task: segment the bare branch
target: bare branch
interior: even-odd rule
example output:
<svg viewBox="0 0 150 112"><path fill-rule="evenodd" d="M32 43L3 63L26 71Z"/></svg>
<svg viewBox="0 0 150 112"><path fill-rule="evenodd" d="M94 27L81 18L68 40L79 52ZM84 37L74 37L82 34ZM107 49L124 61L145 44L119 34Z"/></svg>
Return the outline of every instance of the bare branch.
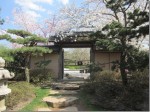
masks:
<svg viewBox="0 0 150 112"><path fill-rule="evenodd" d="M119 18L116 12L114 11L115 16L118 21L119 22L120 22Z"/></svg>
<svg viewBox="0 0 150 112"><path fill-rule="evenodd" d="M116 18L116 16L112 14L108 13L101 13L104 15L109 15L115 18Z"/></svg>
<svg viewBox="0 0 150 112"><path fill-rule="evenodd" d="M126 28L127 26L127 18L126 11L123 9L121 5L119 6L121 9L122 14L123 12L124 18L124 24Z"/></svg>
<svg viewBox="0 0 150 112"><path fill-rule="evenodd" d="M130 8L131 4L131 2L125 10L126 11Z"/></svg>
<svg viewBox="0 0 150 112"><path fill-rule="evenodd" d="M145 11L148 5L148 0L147 1L146 3L143 11Z"/></svg>

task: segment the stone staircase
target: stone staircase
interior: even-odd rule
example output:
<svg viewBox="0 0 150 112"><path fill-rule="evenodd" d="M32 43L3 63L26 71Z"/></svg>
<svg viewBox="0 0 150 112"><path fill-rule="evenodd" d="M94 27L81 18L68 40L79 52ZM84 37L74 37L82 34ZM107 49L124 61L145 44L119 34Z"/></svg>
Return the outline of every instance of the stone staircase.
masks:
<svg viewBox="0 0 150 112"><path fill-rule="evenodd" d="M50 92L49 96L44 97L43 100L45 102L46 102L49 108L38 108L37 111L78 111L78 109L75 105L77 104L79 99L78 98L78 94L80 87L80 85L84 82L82 81L72 81L63 80L56 82L52 84L52 90L50 90Z"/></svg>

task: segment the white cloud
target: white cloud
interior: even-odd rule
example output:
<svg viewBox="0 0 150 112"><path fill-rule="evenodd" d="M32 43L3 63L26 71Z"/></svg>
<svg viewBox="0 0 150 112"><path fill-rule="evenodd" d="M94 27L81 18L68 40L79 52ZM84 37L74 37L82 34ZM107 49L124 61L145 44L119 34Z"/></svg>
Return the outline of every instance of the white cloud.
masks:
<svg viewBox="0 0 150 112"><path fill-rule="evenodd" d="M65 5L69 3L69 0L59 0Z"/></svg>
<svg viewBox="0 0 150 112"><path fill-rule="evenodd" d="M25 10L30 10L41 11L45 11L45 9L44 8L40 6L33 2L35 1L32 0L15 0L15 3L21 7Z"/></svg>
<svg viewBox="0 0 150 112"><path fill-rule="evenodd" d="M16 4L18 8L18 5L20 9L24 12L30 15L31 18L32 16L34 20L35 18L35 20L40 17L41 17L40 12L46 12L44 13L50 12L47 14L51 14L52 12L47 9L43 6L41 6L45 4L52 5L53 2L56 2L56 0L19 0L15 0L15 4ZM57 0L58 1L65 5L69 3L69 0Z"/></svg>
<svg viewBox="0 0 150 112"><path fill-rule="evenodd" d="M46 11L46 9L38 4L39 3L52 4L53 0L15 0L16 5L20 7L22 10L30 15L35 18L41 17L41 15L37 12L42 11Z"/></svg>
<svg viewBox="0 0 150 112"><path fill-rule="evenodd" d="M46 3L51 4L53 3L53 0L33 0L36 2Z"/></svg>
<svg viewBox="0 0 150 112"><path fill-rule="evenodd" d="M32 19L37 18L42 16L34 11L30 10L26 10L26 13L30 15L30 17L32 17L34 18Z"/></svg>

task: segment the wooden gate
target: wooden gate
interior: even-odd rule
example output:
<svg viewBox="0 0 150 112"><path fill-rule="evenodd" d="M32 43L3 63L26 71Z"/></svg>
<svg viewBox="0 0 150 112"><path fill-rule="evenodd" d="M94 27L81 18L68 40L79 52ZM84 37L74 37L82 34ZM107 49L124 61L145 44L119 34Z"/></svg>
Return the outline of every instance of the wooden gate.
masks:
<svg viewBox="0 0 150 112"><path fill-rule="evenodd" d="M82 41L78 42L58 42L55 44L59 46L61 50L59 52L59 77L58 75L59 79L63 79L65 74L64 71L65 66L68 66L76 68L81 72L79 73L88 73L87 64L91 64L89 63L93 61L94 52L93 51L93 42L85 41ZM68 60L64 59L64 52L63 48L88 48L92 49L90 51L90 60ZM68 64L66 63L69 62Z"/></svg>

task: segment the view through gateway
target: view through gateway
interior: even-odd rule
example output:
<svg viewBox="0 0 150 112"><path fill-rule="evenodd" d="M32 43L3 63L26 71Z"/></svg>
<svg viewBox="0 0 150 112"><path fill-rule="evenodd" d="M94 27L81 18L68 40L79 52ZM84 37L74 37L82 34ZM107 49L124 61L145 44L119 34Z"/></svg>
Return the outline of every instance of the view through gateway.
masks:
<svg viewBox="0 0 150 112"><path fill-rule="evenodd" d="M89 71L87 67L88 64L90 64L90 48L64 48L64 77L62 78L67 79L85 79L89 78L90 74Z"/></svg>

